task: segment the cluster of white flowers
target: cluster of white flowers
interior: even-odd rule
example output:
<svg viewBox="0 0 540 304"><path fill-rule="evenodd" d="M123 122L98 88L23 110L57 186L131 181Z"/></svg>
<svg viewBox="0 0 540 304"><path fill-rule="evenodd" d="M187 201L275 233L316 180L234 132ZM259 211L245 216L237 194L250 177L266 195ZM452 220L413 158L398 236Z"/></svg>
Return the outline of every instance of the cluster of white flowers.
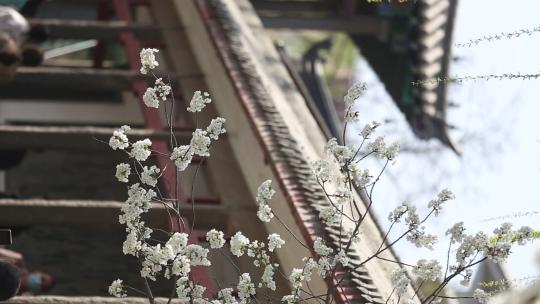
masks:
<svg viewBox="0 0 540 304"><path fill-rule="evenodd" d="M271 264L267 264L269 265L266 265L262 276L261 281L258 286L260 287L264 287L264 286L272 290L276 290L276 284L273 277L275 272L274 267L275 266Z"/></svg>
<svg viewBox="0 0 540 304"><path fill-rule="evenodd" d="M210 143L211 145L211 140L207 135L206 131L200 129L196 129L192 134L192 138L190 143L191 149L195 155L204 156L210 156L209 149Z"/></svg>
<svg viewBox="0 0 540 304"><path fill-rule="evenodd" d="M437 260L428 260L422 259L417 262L417 265L413 269L413 273L421 279L431 281L437 281L440 277L442 273L442 268Z"/></svg>
<svg viewBox="0 0 540 304"><path fill-rule="evenodd" d="M141 50L140 55L141 66L140 71L141 74L146 74L150 71L156 68L159 64L156 59L155 54L155 53L159 52L157 49L153 48L145 48Z"/></svg>
<svg viewBox="0 0 540 304"><path fill-rule="evenodd" d="M197 112L201 112L202 110L206 105L207 104L211 103L211 99L209 93L205 92L197 91L195 91L190 103L189 107L186 109L190 112L194 112L193 113Z"/></svg>
<svg viewBox="0 0 540 304"><path fill-rule="evenodd" d="M281 237L279 234L275 233L268 235L268 249L271 253L272 252L277 248L279 249L280 248L285 244L285 242Z"/></svg>
<svg viewBox="0 0 540 304"><path fill-rule="evenodd" d="M449 200L455 199L455 195L449 190L448 189L444 189L437 195L439 196L435 199L430 201L428 205L429 208L433 209L436 216L439 215L439 214L442 209L442 205Z"/></svg>
<svg viewBox="0 0 540 304"><path fill-rule="evenodd" d="M118 181L126 183L129 182L129 179L128 179L131 172L131 168L130 168L129 164L123 163L116 165L116 172L115 177L116 177Z"/></svg>
<svg viewBox="0 0 540 304"><path fill-rule="evenodd" d="M213 230L208 231L206 237L206 239L209 243L211 248L216 249L222 248L225 244L224 233L215 229L211 229Z"/></svg>
<svg viewBox="0 0 540 304"><path fill-rule="evenodd" d="M113 281L109 287L108 291L110 295L121 298L122 297L127 297L127 295L123 285L123 281L120 279L116 279L118 280Z"/></svg>
<svg viewBox="0 0 540 304"><path fill-rule="evenodd" d="M406 291L410 283L410 280L405 269L400 268L393 271L391 275L391 282L395 289L395 293L399 296L403 295Z"/></svg>
<svg viewBox="0 0 540 304"><path fill-rule="evenodd" d="M356 101L360 96L367 88L366 84L364 83L355 83L349 88L347 93L344 98L344 102L347 108L349 108L353 106Z"/></svg>
<svg viewBox="0 0 540 304"><path fill-rule="evenodd" d="M256 201L259 206L257 213L258 218L263 222L269 222L274 216L271 207L269 206L269 202L275 193L271 186L271 180L266 180L259 186L257 192Z"/></svg>
<svg viewBox="0 0 540 304"><path fill-rule="evenodd" d="M143 167L143 171L140 176L141 182L145 184L153 187L156 186L161 170L157 167L154 165L149 168L146 166Z"/></svg>
<svg viewBox="0 0 540 304"><path fill-rule="evenodd" d="M318 255L322 257L327 256L333 253L333 252L332 248L328 247L320 237L317 237L314 242L314 250Z"/></svg>
<svg viewBox="0 0 540 304"><path fill-rule="evenodd" d="M451 243L459 243L463 241L464 233L465 230L463 222L459 222L455 224L451 228L446 231L446 235L451 237Z"/></svg>
<svg viewBox="0 0 540 304"><path fill-rule="evenodd" d="M232 295L232 294L234 290L231 288L223 288L225 289L221 289L218 293L218 299L222 301L221 302L219 301L214 304L216 304L220 303L225 304L237 304L236 298Z"/></svg>
<svg viewBox="0 0 540 304"><path fill-rule="evenodd" d="M140 140L132 144L132 149L130 152L130 156L137 160L138 161L145 161L151 154L150 147L152 143L149 138L141 140Z"/></svg>
<svg viewBox="0 0 540 304"><path fill-rule="evenodd" d="M373 176L370 173L369 169L364 169L366 170L361 170L359 174L357 174L357 178L355 181L356 185L361 188L366 187L371 181Z"/></svg>
<svg viewBox="0 0 540 304"><path fill-rule="evenodd" d="M128 254L138 256L139 252L143 249L143 240L150 238L151 229L144 226L144 222L141 221L141 215L149 211L151 200L157 195L152 189L146 190L137 183L131 186L128 190L128 198L121 208L121 213L119 217L119 223L127 225L126 230L128 234L123 246L124 254Z"/></svg>
<svg viewBox="0 0 540 304"><path fill-rule="evenodd" d="M217 140L218 140L220 134L222 134L226 133L226 131L223 127L223 123L224 124L226 120L223 118L219 117L212 120L206 130L207 135L212 139Z"/></svg>
<svg viewBox="0 0 540 304"><path fill-rule="evenodd" d="M252 242L247 246L247 250L246 252L249 257L253 258L253 264L258 267L265 266L263 265L268 265L270 262L270 257L266 251L265 248L266 246L264 242L261 242L256 240Z"/></svg>
<svg viewBox="0 0 540 304"><path fill-rule="evenodd" d="M396 142L391 144L387 146L384 137L380 136L373 141L368 144L368 150L376 155L380 158L385 158L390 161L394 161L396 158L400 148L399 144Z"/></svg>
<svg viewBox="0 0 540 304"><path fill-rule="evenodd" d="M255 295L255 286L252 282L249 273L244 273L240 276L237 288L238 290L238 294L240 301L240 303L246 303L250 300L251 296Z"/></svg>
<svg viewBox="0 0 540 304"><path fill-rule="evenodd" d="M128 125L124 125L119 128L119 129L114 131L112 136L109 141L109 145L113 150L117 150L118 149L122 150L128 147L129 146L129 142L128 138L126 134L131 129Z"/></svg>
<svg viewBox="0 0 540 304"><path fill-rule="evenodd" d="M196 284L190 281L188 277L183 277L177 280L177 289L176 289L178 297L182 300L187 302L191 300L194 302L192 303L201 304L209 302L202 297L206 288L206 287Z"/></svg>
<svg viewBox="0 0 540 304"><path fill-rule="evenodd" d="M483 290L479 289L476 289L473 293L473 298L476 299L479 303L483 304L488 303L489 299L490 299L491 295Z"/></svg>
<svg viewBox="0 0 540 304"><path fill-rule="evenodd" d="M171 154L170 159L174 161L178 171L183 171L188 167L192 160L194 155L190 145L182 145L174 148Z"/></svg>
<svg viewBox="0 0 540 304"><path fill-rule="evenodd" d="M388 219L391 222L395 222L399 223L400 222L402 217L407 213L412 206L411 205L409 202L405 202L403 203L397 207L389 214Z"/></svg>
<svg viewBox="0 0 540 304"><path fill-rule="evenodd" d="M331 180L331 176L330 165L327 160L318 160L316 161L311 163L312 170L315 176L319 182L323 184Z"/></svg>
<svg viewBox="0 0 540 304"><path fill-rule="evenodd" d="M219 117L212 120L206 130L197 129L192 133L192 137L189 145L182 145L174 148L169 158L174 161L178 171L184 171L189 166L195 154L202 157L210 156L210 151L211 139L217 140L219 135L225 133L226 131L223 126L225 119Z"/></svg>
<svg viewBox="0 0 540 304"><path fill-rule="evenodd" d="M241 232L238 232L231 238L230 243L230 249L232 254L238 257L242 256L245 253L250 242L248 238L244 236Z"/></svg>
<svg viewBox="0 0 540 304"><path fill-rule="evenodd" d="M167 97L171 92L171 87L163 82L162 78L157 78L155 82L155 86L147 88L143 96L143 101L147 107L159 108L160 101L166 101Z"/></svg>
<svg viewBox="0 0 540 304"><path fill-rule="evenodd" d="M434 247L433 247L436 243L438 239L436 235L426 233L425 230L425 226L421 226L423 227L416 228L410 231L407 236L406 239L417 247L420 248L427 248L433 250Z"/></svg>
<svg viewBox="0 0 540 304"><path fill-rule="evenodd" d="M325 152L329 155L331 155L335 157L335 158L338 162L340 166L340 167L344 167L348 165L352 159L354 155L353 151L348 147L347 146L339 145L336 138L331 138L327 143L325 147Z"/></svg>
<svg viewBox="0 0 540 304"><path fill-rule="evenodd" d="M371 123L365 124L360 134L364 139L368 139L375 131L380 125L381 124L375 121L374 121Z"/></svg>

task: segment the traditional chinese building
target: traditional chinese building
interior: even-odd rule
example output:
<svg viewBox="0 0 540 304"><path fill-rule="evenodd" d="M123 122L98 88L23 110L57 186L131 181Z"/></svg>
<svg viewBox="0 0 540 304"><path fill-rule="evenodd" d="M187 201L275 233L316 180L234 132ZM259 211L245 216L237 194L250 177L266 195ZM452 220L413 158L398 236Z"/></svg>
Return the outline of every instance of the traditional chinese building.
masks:
<svg viewBox="0 0 540 304"><path fill-rule="evenodd" d="M448 41L432 38L422 48L418 44L426 37L419 34L416 47L410 46L393 20L395 14L384 5L368 7L349 1L176 0L144 1L127 0L89 1L52 0L44 3L31 23L48 29L50 38L44 66L34 68L20 68L13 82L0 84L0 144L1 162L0 189L5 197L0 200L0 227L13 228L15 244L10 248L24 254L28 267L46 269L56 278L57 284L50 294L15 298L12 303L70 303L139 302L143 299L118 300L106 297L108 284L119 276L132 285L138 285L138 268L134 259L122 255L121 248L125 233L117 219L127 188L114 179L114 166L124 160L123 154L111 151L106 143L115 128L125 123L133 127L131 138L152 138L154 150L165 153L171 150L165 112L145 107L141 100L149 81L139 74L139 52L142 47L155 47L161 49L159 74L172 82L176 109L184 109L195 90L208 90L215 101L197 120L202 126L217 115L227 118L227 133L212 149L212 156L206 161L196 159L179 185L185 219L201 234L211 228L223 229L229 236L240 230L252 239L264 239L267 233L280 233L289 245L276 253L283 272L287 273L312 251L300 246L280 223L262 224L256 217L255 191L262 180L271 179L278 192L271 203L275 212L291 231L309 245L319 236L337 247L336 228L325 228L318 218L317 207L329 204L311 173L309 162L322 157L322 149L329 136L340 128L340 123L325 111L334 102L316 97L316 87L305 88L284 60L266 30L287 27L349 32L368 58L398 104L408 116L412 126L426 137L437 137L445 142L445 87L421 87L409 92L404 89L412 79L446 74L448 55L436 56ZM357 268L361 258L375 251L384 238L376 221L369 216L363 227L361 243L350 248L351 265L339 270L335 279L344 279L336 295L337 303L383 303L392 290L388 277L395 264L378 261ZM450 1L422 1L416 9L407 8L406 13L425 18L413 24L418 27L426 20L443 15L443 33L450 28ZM216 281L236 280L235 269L222 262L210 272L195 270L196 279L211 286ZM196 123L185 111L178 111L175 132L180 143L188 141ZM147 221L152 225L167 228L169 223L164 207L155 206ZM173 173L168 173L160 187L164 193L173 193ZM309 286L317 292L324 292L326 283L316 277ZM167 296L171 286L162 282L155 286L158 296ZM201 169L193 191L190 177L199 165ZM279 293L285 294L289 287L285 280L277 281ZM441 59L438 71L425 68L424 58L429 64ZM389 60L400 61L400 73L387 70L399 65L384 65ZM438 48L433 54L419 55L418 49ZM250 270L250 261L239 260L241 271ZM82 56L62 56L82 49ZM164 159L156 156L154 162L163 166ZM386 257L397 259L391 251ZM192 215L192 199L196 216Z"/></svg>

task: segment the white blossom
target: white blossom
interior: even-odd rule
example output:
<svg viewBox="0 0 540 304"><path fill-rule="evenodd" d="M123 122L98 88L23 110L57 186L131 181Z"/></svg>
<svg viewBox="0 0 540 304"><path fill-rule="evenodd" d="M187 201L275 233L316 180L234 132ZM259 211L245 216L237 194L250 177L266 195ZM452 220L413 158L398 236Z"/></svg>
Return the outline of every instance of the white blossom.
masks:
<svg viewBox="0 0 540 304"><path fill-rule="evenodd" d="M452 228L451 228L446 231L446 235L451 237L451 243L462 242L464 235L465 228L463 226L464 223L463 222L459 222L455 224L454 224Z"/></svg>
<svg viewBox="0 0 540 304"><path fill-rule="evenodd" d="M150 71L156 68L159 64L156 59L154 53L160 52L157 49L153 48L143 48L140 53L141 68L140 70L141 74L146 74Z"/></svg>
<svg viewBox="0 0 540 304"><path fill-rule="evenodd" d="M143 171L141 174L141 182L145 184L153 187L156 186L158 179L160 176L160 169L154 165L149 168L146 166L143 167Z"/></svg>
<svg viewBox="0 0 540 304"><path fill-rule="evenodd" d="M171 267L171 273L176 276L179 277L188 276L191 270L191 262L188 257L187 257L183 255L178 255L174 260Z"/></svg>
<svg viewBox="0 0 540 304"><path fill-rule="evenodd" d="M160 101L166 101L167 97L171 92L171 87L163 82L162 78L158 78L155 82L155 86L147 88L143 96L143 101L145 105L149 107L158 108Z"/></svg>
<svg viewBox="0 0 540 304"><path fill-rule="evenodd" d="M336 263L340 263L341 265L346 266L349 264L349 258L344 250L339 250L336 256L335 257L335 261Z"/></svg>
<svg viewBox="0 0 540 304"><path fill-rule="evenodd" d="M193 154L201 156L210 156L209 149L210 143L211 145L211 140L207 135L206 131L200 129L196 129L192 134L192 138L190 144Z"/></svg>
<svg viewBox="0 0 540 304"><path fill-rule="evenodd" d="M274 215L271 208L268 204L260 204L257 213L258 218L263 222L269 222L274 216Z"/></svg>
<svg viewBox="0 0 540 304"><path fill-rule="evenodd" d="M422 228L414 229L407 234L407 240L419 248L427 248L432 250L434 245L437 241L437 236L435 235L425 233L425 227L420 227Z"/></svg>
<svg viewBox="0 0 540 304"><path fill-rule="evenodd" d="M334 224L339 223L339 222L341 218L339 210L334 207L334 206L330 205L319 210L319 216L323 221L325 224L330 225Z"/></svg>
<svg viewBox="0 0 540 304"><path fill-rule="evenodd" d="M257 215L261 221L265 222L269 222L274 216L272 210L268 204L270 200L273 196L275 194L275 190L272 189L271 184L271 180L266 180L258 187L257 192L256 200L259 205L259 209L258 210Z"/></svg>
<svg viewBox="0 0 540 304"><path fill-rule="evenodd" d="M353 106L355 102L362 93L362 92L366 90L367 88L365 83L356 83L349 88L347 93L345 97L344 96L344 101L346 105L347 109Z"/></svg>
<svg viewBox="0 0 540 304"><path fill-rule="evenodd" d="M318 237L317 237L314 242L314 250L319 256L324 257L322 256L327 256L333 253L333 251L330 247L326 246L322 238Z"/></svg>
<svg viewBox="0 0 540 304"><path fill-rule="evenodd" d="M126 291L123 285L123 280L119 279L113 281L109 287L108 291L110 295L121 298L123 297L127 297Z"/></svg>
<svg viewBox="0 0 540 304"><path fill-rule="evenodd" d="M221 289L218 293L218 297L222 302L219 303L228 304L236 304L237 302L235 298L232 294L234 290L231 288L223 288L225 289Z"/></svg>
<svg viewBox="0 0 540 304"><path fill-rule="evenodd" d="M383 136L379 136L373 141L369 143L368 142L367 148L369 152L375 153L378 157L383 158L385 157L386 147L386 145L385 140Z"/></svg>
<svg viewBox="0 0 540 304"><path fill-rule="evenodd" d="M272 180L266 180L258 187L257 191L256 202L260 204L267 204L270 199L272 198L276 191L272 189L271 184Z"/></svg>
<svg viewBox="0 0 540 304"><path fill-rule="evenodd" d="M184 233L175 232L169 239L165 245L171 248L175 254L181 253L180 252L184 251L188 243L188 238L189 238L188 234Z"/></svg>
<svg viewBox="0 0 540 304"><path fill-rule="evenodd" d="M395 142L388 146L384 152L384 156L390 161L392 161L396 159L398 152L399 154L400 147L399 143Z"/></svg>
<svg viewBox="0 0 540 304"><path fill-rule="evenodd" d="M335 265L335 261L333 258L332 261L329 257L325 256L322 256L317 262L318 266L317 267L319 271L319 273L323 278L326 277Z"/></svg>
<svg viewBox="0 0 540 304"><path fill-rule="evenodd" d="M401 219L407 212L411 206L412 205L408 202L405 202L403 203L397 207L389 214L388 219L391 222L395 222L399 223Z"/></svg>
<svg viewBox="0 0 540 304"><path fill-rule="evenodd" d="M231 238L230 243L230 249L232 254L238 257L242 256L245 252L249 243L249 239L242 234L241 232L238 232Z"/></svg>
<svg viewBox="0 0 540 304"><path fill-rule="evenodd" d="M211 139L218 140L220 134L222 134L226 133L226 131L224 127L223 129L223 124L224 124L226 120L224 118L218 117L214 119L213 118L206 130L207 134Z"/></svg>
<svg viewBox="0 0 540 304"><path fill-rule="evenodd" d="M442 209L442 205L447 201L455 198L454 194L450 191L447 189L443 189L438 195L437 199L433 200L430 201L428 205L429 208L433 209L436 216L439 215L439 214Z"/></svg>
<svg viewBox="0 0 540 304"><path fill-rule="evenodd" d="M399 296L403 295L405 293L410 282L410 280L407 275L407 273L405 269L397 269L392 272L391 277L391 282L395 289L396 294Z"/></svg>
<svg viewBox="0 0 540 304"><path fill-rule="evenodd" d="M190 102L190 106L186 109L190 112L194 112L193 113L197 112L201 112L202 110L206 105L207 104L211 103L211 99L209 93L205 92L197 91L195 91L193 96Z"/></svg>
<svg viewBox="0 0 540 304"><path fill-rule="evenodd" d="M485 291L480 289L476 289L473 293L473 297L480 303L485 304L483 303L488 303L490 296L490 294L485 292Z"/></svg>
<svg viewBox="0 0 540 304"><path fill-rule="evenodd" d="M122 150L128 147L129 146L129 142L128 138L126 134L131 129L128 125L123 125L123 126L113 132L113 134L109 141L109 145L113 150L117 150L118 149Z"/></svg>
<svg viewBox="0 0 540 304"><path fill-rule="evenodd" d="M312 274L314 270L318 269L318 264L310 257L305 257L301 260L304 264L304 275L307 281L310 281Z"/></svg>
<svg viewBox="0 0 540 304"><path fill-rule="evenodd" d="M142 263L140 273L142 277L155 281L157 274L161 272L166 264L167 265L168 261L174 258L174 254L169 247L165 246L162 247L161 244L158 244L154 246L146 246L143 248L144 254L144 259Z"/></svg>
<svg viewBox="0 0 540 304"><path fill-rule="evenodd" d="M295 295L286 295L282 297L281 301L286 303L289 304L296 304L298 303L297 296Z"/></svg>
<svg viewBox="0 0 540 304"><path fill-rule="evenodd" d="M240 276L239 280L237 288L238 288L238 295L241 301L241 303L248 303L248 302L251 297L251 296L255 295L255 286L252 282L249 273L244 273Z"/></svg>
<svg viewBox="0 0 540 304"><path fill-rule="evenodd" d="M140 140L132 144L132 149L130 153L130 156L134 158L138 161L145 161L150 155L151 154L150 147L152 143L149 139L143 139L145 140Z"/></svg>
<svg viewBox="0 0 540 304"><path fill-rule="evenodd" d="M266 265L265 269L261 278L261 283L259 283L259 287L263 287L264 286L272 290L276 290L276 284L273 277L274 275L274 269L273 265L269 264L267 265Z"/></svg>
<svg viewBox="0 0 540 304"><path fill-rule="evenodd" d="M279 234L273 233L268 236L268 249L271 253L272 252L277 248L279 249L280 248L285 244L285 241L281 238Z"/></svg>
<svg viewBox="0 0 540 304"><path fill-rule="evenodd" d="M311 166L316 178L322 183L324 183L330 180L331 178L330 168L329 163L325 160L317 160L319 161L312 162Z"/></svg>
<svg viewBox="0 0 540 304"><path fill-rule="evenodd" d="M176 283L177 288L176 291L178 296L181 300L186 301L193 300L193 303L200 304L208 302L203 298L203 294L206 289L206 287L196 284L190 281L188 277L180 277Z"/></svg>
<svg viewBox="0 0 540 304"><path fill-rule="evenodd" d="M190 244L186 246L186 248L185 253L191 262L192 267L193 266L210 266L211 264L207 257L209 250L199 245L195 244Z"/></svg>
<svg viewBox="0 0 540 304"><path fill-rule="evenodd" d="M131 172L131 169L129 164L125 163L121 163L116 166L116 173L115 175L118 180L118 181L126 183L129 182L128 178Z"/></svg>
<svg viewBox="0 0 540 304"><path fill-rule="evenodd" d="M216 249L221 248L225 245L224 233L215 229L211 229L213 230L208 231L206 235L206 239L209 243L211 248Z"/></svg>
<svg viewBox="0 0 540 304"><path fill-rule="evenodd" d="M437 260L428 260L422 259L417 262L417 265L412 269L413 273L421 279L431 281L436 281L441 275L442 268Z"/></svg>
<svg viewBox="0 0 540 304"><path fill-rule="evenodd" d="M359 178L356 179L356 185L362 188L369 184L371 181L372 177L368 168L364 170L360 170L362 171L358 174Z"/></svg>
<svg viewBox="0 0 540 304"><path fill-rule="evenodd" d="M159 106L159 101L155 88L151 87L148 87L145 92L143 96L143 102L144 102L146 106L156 108L160 107Z"/></svg>
<svg viewBox="0 0 540 304"><path fill-rule="evenodd" d="M466 264L466 259L471 258L472 255L482 251L486 250L489 242L488 237L485 233L481 232L477 232L474 236L469 235L465 235L460 245L456 250L456 261L458 265L462 266Z"/></svg>
<svg viewBox="0 0 540 304"><path fill-rule="evenodd" d="M380 123L374 121L371 123L369 123L364 126L360 134L364 139L368 139L373 132L380 126Z"/></svg>
<svg viewBox="0 0 540 304"><path fill-rule="evenodd" d="M534 230L530 227L526 226L522 226L519 230L515 232L512 240L520 245L524 245L529 241L535 239L535 234Z"/></svg>
<svg viewBox="0 0 540 304"><path fill-rule="evenodd" d="M302 283L304 279L304 274L302 269L294 268L293 268L289 277L289 281L291 282L293 289L299 289L302 285Z"/></svg>
<svg viewBox="0 0 540 304"><path fill-rule="evenodd" d="M182 300L187 301L191 290L189 282L189 278L186 276L179 278L176 283L177 288L176 290L178 297Z"/></svg>
<svg viewBox="0 0 540 304"><path fill-rule="evenodd" d="M184 171L188 166L191 162L193 157L193 152L190 145L181 145L183 146L175 147L173 150L171 154L170 159L174 161L178 171Z"/></svg>
<svg viewBox="0 0 540 304"><path fill-rule="evenodd" d="M327 143L325 147L325 152L330 155L333 155L341 166L343 167L344 166L350 162L354 155L353 151L348 147L346 146L339 145L336 138L331 138Z"/></svg>

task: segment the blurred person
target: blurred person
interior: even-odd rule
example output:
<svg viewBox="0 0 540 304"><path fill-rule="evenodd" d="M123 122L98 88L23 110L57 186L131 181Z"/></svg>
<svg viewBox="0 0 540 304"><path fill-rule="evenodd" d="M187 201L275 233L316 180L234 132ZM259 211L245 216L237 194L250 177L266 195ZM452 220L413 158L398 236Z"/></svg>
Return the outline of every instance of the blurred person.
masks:
<svg viewBox="0 0 540 304"><path fill-rule="evenodd" d="M23 255L14 251L3 248L0 248L0 263L7 263L13 266L17 269L19 276L20 286L18 289L18 294L33 294L50 291L55 286L55 279L48 273L44 271L36 270L29 272L25 265Z"/></svg>
<svg viewBox="0 0 540 304"><path fill-rule="evenodd" d="M18 293L20 286L21 281L20 280L20 272L18 268L14 265L8 262L0 261L0 301L4 301L10 299Z"/></svg>
<svg viewBox="0 0 540 304"><path fill-rule="evenodd" d="M9 80L13 78L16 72L17 67L19 66L22 60L18 47L15 42L8 34L0 32L0 81L4 81Z"/></svg>
<svg viewBox="0 0 540 304"><path fill-rule="evenodd" d="M40 26L31 27L27 19L19 12L14 8L10 6L0 6L0 34L2 34L1 43L6 46L3 51L5 59L2 61L0 69L0 79L8 80L13 78L17 68L20 64L28 66L38 66L43 62L44 56L44 52L37 44L44 42L47 38L47 34L44 28ZM22 9L34 14L37 8L42 1L28 1ZM19 60L12 60L17 57Z"/></svg>

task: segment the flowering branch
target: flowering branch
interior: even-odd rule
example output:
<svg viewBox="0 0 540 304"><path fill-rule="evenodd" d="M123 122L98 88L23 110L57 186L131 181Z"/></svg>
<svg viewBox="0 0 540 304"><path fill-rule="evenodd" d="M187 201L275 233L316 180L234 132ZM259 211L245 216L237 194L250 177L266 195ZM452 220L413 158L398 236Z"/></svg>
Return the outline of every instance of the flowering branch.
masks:
<svg viewBox="0 0 540 304"><path fill-rule="evenodd" d="M275 251L286 245L280 234L270 233L265 240L251 240L239 230L227 241L223 232L213 228L206 233L207 247L188 243L194 230L196 217L194 196L196 179L202 162L198 164L192 176L190 200L192 217L191 226L187 227L180 209L181 199L179 179L195 157L209 157L212 144L224 133L225 118L214 118L205 129L199 128L197 114L213 101L208 93L199 91L195 92L186 110L195 116L196 127L188 144L179 146L174 133L174 95L171 104L167 106L172 88L152 72L159 64L155 58L156 49L142 49L141 54L141 73L154 75L154 86L147 89L143 97L144 104L152 109L164 104L170 135L169 139L172 150L171 155L153 150L150 139L129 142L130 126L123 126L114 132L108 143L112 149L122 151L133 162L117 164L115 175L119 182L132 183L128 188L128 198L122 207L119 222L125 225L127 234L122 250L124 254L138 258L146 296L151 304L155 301L148 280L154 281L159 277L175 280L168 302L175 296L190 303L233 304L258 303L261 299L272 303L277 299L288 304L304 302L333 303L335 293L344 291L342 284L347 275L337 275L340 268L353 268L347 255L360 241L360 232L374 204L373 193L387 167L395 162L399 151L398 143L387 144L383 137L371 138L380 124L375 122L365 125L359 135L361 139L357 147L347 146L346 133L348 124L358 122L359 116L355 109L355 103L366 89L365 84L352 85L344 98L346 109L343 139L329 139L324 149L326 158L312 162L313 175L324 194L327 203L316 207L322 224L338 230L338 241L327 244L324 238L318 236L313 243L313 256L302 257L302 264L285 274L271 257ZM414 263L402 262L381 255L401 241L406 240L419 248L432 249L437 242L437 237L426 232L425 224L429 218L438 216L446 203L455 198L451 191L444 189L428 204L429 212L421 219L415 206L407 202L400 205L388 215L390 225L374 253L361 259L354 267L361 267L375 260L396 266L392 273L387 274L393 286L385 301L406 299L407 303L437 303L446 296L440 295L449 282L458 276L463 277L462 284L468 284L472 275L471 267L488 260L499 262L506 259L514 245L522 245L538 237L537 233L527 226L513 231L511 224L503 224L490 236L482 232L467 236L462 223L457 223L446 232L450 238L444 274L438 261L421 259ZM237 284L217 284L221 290L210 296L205 295L206 287L193 280L191 271L194 266L212 267L208 255L211 250L218 250L239 274ZM256 215L261 222L267 223L275 219L303 248L310 249L272 210L271 201L276 192L272 187L272 180L265 180L258 188L255 200L258 207ZM153 204L162 204L171 220L170 231L146 227L143 218ZM262 273L260 278L242 271L224 251L227 243L232 256L239 257L247 256ZM175 182L174 197L164 197L157 186L159 180L167 170L175 170ZM375 157L385 161L381 169L374 177L367 169L360 169L359 164L368 157ZM123 280L115 280L109 287L109 294L119 297L126 297L128 289L140 293L137 289L123 285ZM274 277L276 273L284 277L290 284L290 293L276 298L273 293L277 290ZM314 292L308 284L316 274L327 281L326 293ZM421 298L419 291L424 282L440 282L427 298ZM168 158L164 168L145 164L151 155ZM405 227L396 239L390 241L390 233L399 227L402 222ZM476 291L475 298L484 301L489 295L482 291ZM362 191L368 199L366 207L355 191ZM504 74L503 78L538 77L533 76ZM152 237L155 231L161 232L167 239ZM415 286L411 283L412 275L421 282ZM500 76L478 76L486 80Z"/></svg>

